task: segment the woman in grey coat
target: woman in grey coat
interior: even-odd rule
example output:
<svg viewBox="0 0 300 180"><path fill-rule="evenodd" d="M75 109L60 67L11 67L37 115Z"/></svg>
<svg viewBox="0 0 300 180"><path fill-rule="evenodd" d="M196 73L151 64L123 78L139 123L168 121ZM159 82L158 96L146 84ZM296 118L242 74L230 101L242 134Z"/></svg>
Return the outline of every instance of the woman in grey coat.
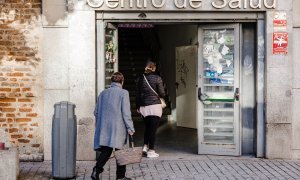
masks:
<svg viewBox="0 0 300 180"><path fill-rule="evenodd" d="M101 152L97 160L96 166L93 168L93 172L91 176L92 179L99 179L99 174L103 172L103 167L106 163L110 157L113 149L118 150L123 148L127 141L128 134L133 135L135 131L134 128L131 116L129 94L127 90L122 89L124 78L121 72L117 72L112 75L111 80L111 87L101 92L98 98L94 113L96 120L96 126L94 140L94 150ZM117 166L117 179L131 179L126 177L125 178L126 169L126 165L122 166Z"/></svg>

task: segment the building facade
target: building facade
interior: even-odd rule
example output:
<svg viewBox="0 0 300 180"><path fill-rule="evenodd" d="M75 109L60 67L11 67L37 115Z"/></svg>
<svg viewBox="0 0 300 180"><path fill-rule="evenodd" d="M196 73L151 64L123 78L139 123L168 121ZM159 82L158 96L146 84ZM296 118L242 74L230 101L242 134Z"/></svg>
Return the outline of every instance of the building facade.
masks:
<svg viewBox="0 0 300 180"><path fill-rule="evenodd" d="M14 0L0 0L0 69L0 132L7 144L19 147L22 160L51 160L51 134L53 106L56 102L69 101L76 104L76 110L78 135L77 160L92 160L96 158L93 149L94 120L93 111L97 94L108 86L110 74L115 71L130 71L125 74L125 79L136 72L140 63L133 61L140 56L131 52L130 47L134 47L142 53L145 49L140 48L144 45L150 49L149 53L159 62L160 72L166 83L171 107L169 119L176 121L178 126L197 129L198 145L198 154L234 155L253 154L259 157L300 159L299 126L300 78L296 70L300 70L300 65L297 60L300 34L300 3L296 0L129 0L70 0L66 1ZM133 40L139 35L143 41L143 45L140 40Z"/></svg>

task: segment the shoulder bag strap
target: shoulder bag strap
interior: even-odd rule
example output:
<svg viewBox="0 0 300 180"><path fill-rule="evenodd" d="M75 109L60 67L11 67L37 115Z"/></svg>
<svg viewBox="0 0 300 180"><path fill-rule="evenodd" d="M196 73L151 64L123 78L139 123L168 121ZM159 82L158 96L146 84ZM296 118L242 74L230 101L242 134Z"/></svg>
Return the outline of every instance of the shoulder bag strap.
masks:
<svg viewBox="0 0 300 180"><path fill-rule="evenodd" d="M145 80L150 89L159 97L159 96L156 92L151 86L146 78L144 74L143 75Z"/></svg>

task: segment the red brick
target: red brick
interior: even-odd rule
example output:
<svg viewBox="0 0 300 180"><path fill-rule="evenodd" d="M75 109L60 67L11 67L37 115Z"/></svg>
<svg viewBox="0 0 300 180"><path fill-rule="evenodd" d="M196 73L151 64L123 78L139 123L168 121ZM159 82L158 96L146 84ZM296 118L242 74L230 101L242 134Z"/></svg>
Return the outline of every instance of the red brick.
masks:
<svg viewBox="0 0 300 180"><path fill-rule="evenodd" d="M25 117L37 117L37 113L29 113L25 115L27 116Z"/></svg>
<svg viewBox="0 0 300 180"><path fill-rule="evenodd" d="M19 108L19 111L22 112L31 112L33 110L30 108Z"/></svg>
<svg viewBox="0 0 300 180"><path fill-rule="evenodd" d="M7 118L7 123L13 123L14 121L15 120L11 118Z"/></svg>
<svg viewBox="0 0 300 180"><path fill-rule="evenodd" d="M26 93L25 96L28 97L34 97L33 93Z"/></svg>
<svg viewBox="0 0 300 180"><path fill-rule="evenodd" d="M2 77L0 77L0 81L7 81L8 78Z"/></svg>
<svg viewBox="0 0 300 180"><path fill-rule="evenodd" d="M31 102L33 100L29 99L20 98L19 100L18 98L18 102ZM1 101L0 100L0 102L1 102Z"/></svg>
<svg viewBox="0 0 300 180"><path fill-rule="evenodd" d="M6 82L2 82L1 85L2 86L16 87L19 87L19 84L15 82L11 83Z"/></svg>
<svg viewBox="0 0 300 180"><path fill-rule="evenodd" d="M31 141L27 139L18 139L18 142L23 143L29 143Z"/></svg>
<svg viewBox="0 0 300 180"><path fill-rule="evenodd" d="M15 114L12 114L8 113L7 112L6 117L15 117Z"/></svg>
<svg viewBox="0 0 300 180"><path fill-rule="evenodd" d="M2 98L1 97L0 102L16 102L16 98Z"/></svg>
<svg viewBox="0 0 300 180"><path fill-rule="evenodd" d="M6 122L6 119L4 118L0 118L0 122Z"/></svg>
<svg viewBox="0 0 300 180"><path fill-rule="evenodd" d="M11 138L16 139L22 138L24 136L21 134L14 134L16 135L11 135Z"/></svg>
<svg viewBox="0 0 300 180"><path fill-rule="evenodd" d="M31 138L33 138L33 136L34 135L30 134L26 137Z"/></svg>
<svg viewBox="0 0 300 180"><path fill-rule="evenodd" d="M29 59L26 57L18 57L17 56L16 61L27 61ZM19 44L21 46L24 44Z"/></svg>
<svg viewBox="0 0 300 180"><path fill-rule="evenodd" d="M31 69L29 68L15 68L15 71L31 71Z"/></svg>
<svg viewBox="0 0 300 180"><path fill-rule="evenodd" d="M11 91L15 92L20 92L20 88L16 88Z"/></svg>
<svg viewBox="0 0 300 180"><path fill-rule="evenodd" d="M36 53L30 52L26 52L25 55L26 57L30 57L33 56L34 58L35 54Z"/></svg>
<svg viewBox="0 0 300 180"><path fill-rule="evenodd" d="M38 123L35 123L31 124L31 126L35 126L38 127Z"/></svg>
<svg viewBox="0 0 300 180"><path fill-rule="evenodd" d="M10 103L0 103L0 106L10 106L12 104Z"/></svg>
<svg viewBox="0 0 300 180"><path fill-rule="evenodd" d="M32 144L31 146L36 148L40 147L40 144Z"/></svg>
<svg viewBox="0 0 300 180"><path fill-rule="evenodd" d="M10 78L10 81L15 82L17 82L17 78Z"/></svg>
<svg viewBox="0 0 300 180"><path fill-rule="evenodd" d="M10 98L15 97L21 97L21 93L16 92L14 93L10 93L9 92L8 97L12 97Z"/></svg>
<svg viewBox="0 0 300 180"><path fill-rule="evenodd" d="M6 3L19 3L19 0L5 0Z"/></svg>
<svg viewBox="0 0 300 180"><path fill-rule="evenodd" d="M10 41L0 41L0 45L7 46L12 46L14 43Z"/></svg>
<svg viewBox="0 0 300 180"><path fill-rule="evenodd" d="M19 72L16 72L12 73L7 73L7 76L12 76L19 77L24 76L24 73Z"/></svg>
<svg viewBox="0 0 300 180"><path fill-rule="evenodd" d="M13 108L0 108L0 111L5 112L13 112L17 109Z"/></svg>
<svg viewBox="0 0 300 180"><path fill-rule="evenodd" d="M0 88L0 91L9 92L11 91L11 88Z"/></svg>
<svg viewBox="0 0 300 180"><path fill-rule="evenodd" d="M31 91L31 88L22 88L23 93L24 92L29 91Z"/></svg>
<svg viewBox="0 0 300 180"><path fill-rule="evenodd" d="M9 131L9 133L14 133L19 131L19 129L15 128L10 128Z"/></svg>
<svg viewBox="0 0 300 180"><path fill-rule="evenodd" d="M17 122L19 123L24 122L30 122L31 120L31 118L17 118L16 121Z"/></svg>

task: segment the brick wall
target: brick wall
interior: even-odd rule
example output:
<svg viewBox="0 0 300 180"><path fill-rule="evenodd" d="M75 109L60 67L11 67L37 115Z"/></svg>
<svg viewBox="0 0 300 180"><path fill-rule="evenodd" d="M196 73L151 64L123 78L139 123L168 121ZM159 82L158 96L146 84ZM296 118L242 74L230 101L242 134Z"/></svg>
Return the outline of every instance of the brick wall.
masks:
<svg viewBox="0 0 300 180"><path fill-rule="evenodd" d="M40 53L40 42L42 38L41 13L41 0L0 0L0 88L0 128L5 134L10 145L19 147L20 155L21 160L43 160L43 136L42 105L43 98L41 73L42 69ZM0 137L0 141L7 141L4 139Z"/></svg>

